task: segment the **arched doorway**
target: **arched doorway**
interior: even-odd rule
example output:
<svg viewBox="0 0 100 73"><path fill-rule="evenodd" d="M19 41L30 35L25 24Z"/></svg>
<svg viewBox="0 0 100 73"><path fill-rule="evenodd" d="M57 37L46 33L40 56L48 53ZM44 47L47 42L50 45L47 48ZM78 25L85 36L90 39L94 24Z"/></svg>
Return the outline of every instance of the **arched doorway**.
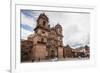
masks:
<svg viewBox="0 0 100 73"><path fill-rule="evenodd" d="M53 58L55 57L55 50L51 50L51 54L50 57Z"/></svg>

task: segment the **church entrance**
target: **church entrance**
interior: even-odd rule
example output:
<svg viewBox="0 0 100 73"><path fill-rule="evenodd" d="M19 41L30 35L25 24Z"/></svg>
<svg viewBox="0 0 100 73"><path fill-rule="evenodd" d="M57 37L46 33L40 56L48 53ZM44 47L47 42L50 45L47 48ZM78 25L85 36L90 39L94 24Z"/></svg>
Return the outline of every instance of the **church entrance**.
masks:
<svg viewBox="0 0 100 73"><path fill-rule="evenodd" d="M54 58L55 58L55 51L53 50L51 50L51 56L49 57Z"/></svg>

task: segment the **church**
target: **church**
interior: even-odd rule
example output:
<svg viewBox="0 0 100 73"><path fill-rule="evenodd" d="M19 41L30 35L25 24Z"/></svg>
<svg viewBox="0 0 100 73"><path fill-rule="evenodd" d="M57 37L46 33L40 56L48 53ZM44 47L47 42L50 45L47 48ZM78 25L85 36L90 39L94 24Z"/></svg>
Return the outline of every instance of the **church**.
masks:
<svg viewBox="0 0 100 73"><path fill-rule="evenodd" d="M57 24L53 27L52 28L49 24L49 18L44 14L46 13L41 13L37 19L37 21L35 29L32 31L35 33L30 34L27 38L27 40L25 40L21 39L21 59L22 63L24 61L35 61L46 60L55 59L53 58L61 59L67 57L65 56L72 57L72 51L70 47L67 46L67 47L63 46L63 36L62 31L63 31L62 27L59 23ZM68 47L68 49L66 48Z"/></svg>

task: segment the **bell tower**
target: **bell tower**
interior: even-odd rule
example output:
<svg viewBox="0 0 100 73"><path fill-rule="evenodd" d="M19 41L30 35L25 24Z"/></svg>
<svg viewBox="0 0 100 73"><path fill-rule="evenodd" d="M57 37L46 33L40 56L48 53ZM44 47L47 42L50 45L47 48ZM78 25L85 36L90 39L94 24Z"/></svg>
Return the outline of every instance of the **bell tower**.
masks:
<svg viewBox="0 0 100 73"><path fill-rule="evenodd" d="M64 54L62 53L64 52L63 47L63 37L62 32L62 28L60 24L58 24L54 27L56 28L57 39L58 51L58 58L63 58Z"/></svg>
<svg viewBox="0 0 100 73"><path fill-rule="evenodd" d="M34 30L35 34L34 39L34 43L33 52L36 52L34 54L34 58L39 59L45 59L47 55L47 51L46 47L47 41L49 30L49 25L48 24L49 20L47 16L46 17L45 13L41 13L37 19L37 22L36 26Z"/></svg>
<svg viewBox="0 0 100 73"><path fill-rule="evenodd" d="M54 27L56 28L56 32L58 40L58 46L63 46L63 37L62 32L62 28L60 24L58 24Z"/></svg>
<svg viewBox="0 0 100 73"><path fill-rule="evenodd" d="M37 35L39 39L37 39L42 41L40 42L46 43L47 41L48 33L49 29L49 25L48 24L49 20L47 16L46 17L45 13L41 13L38 18L37 20L37 24L35 29L34 30L36 35L37 33Z"/></svg>
<svg viewBox="0 0 100 73"><path fill-rule="evenodd" d="M49 26L48 25L49 20L47 16L46 17L45 13L41 13L37 20L37 24L35 29L33 30L37 33L39 29L44 30L48 30Z"/></svg>

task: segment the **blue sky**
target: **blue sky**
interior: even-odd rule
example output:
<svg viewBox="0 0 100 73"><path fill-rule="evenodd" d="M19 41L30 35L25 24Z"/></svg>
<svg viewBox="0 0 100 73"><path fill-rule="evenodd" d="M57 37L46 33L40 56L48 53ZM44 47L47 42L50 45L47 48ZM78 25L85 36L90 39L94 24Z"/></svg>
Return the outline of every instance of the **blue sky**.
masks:
<svg viewBox="0 0 100 73"><path fill-rule="evenodd" d="M79 46L83 46L88 43L89 43L90 31L90 22L89 24L90 19L90 15L85 13L78 13L62 12L55 12L39 11L25 10L21 10L21 25L20 23L21 27L21 39L27 39L27 36L35 32L32 30L34 29L36 25L36 21L40 13L44 13L48 16L49 20L49 23L51 27L55 26L58 22L59 23L62 25L64 38L63 39L64 45L67 45L68 44L73 47Z"/></svg>

